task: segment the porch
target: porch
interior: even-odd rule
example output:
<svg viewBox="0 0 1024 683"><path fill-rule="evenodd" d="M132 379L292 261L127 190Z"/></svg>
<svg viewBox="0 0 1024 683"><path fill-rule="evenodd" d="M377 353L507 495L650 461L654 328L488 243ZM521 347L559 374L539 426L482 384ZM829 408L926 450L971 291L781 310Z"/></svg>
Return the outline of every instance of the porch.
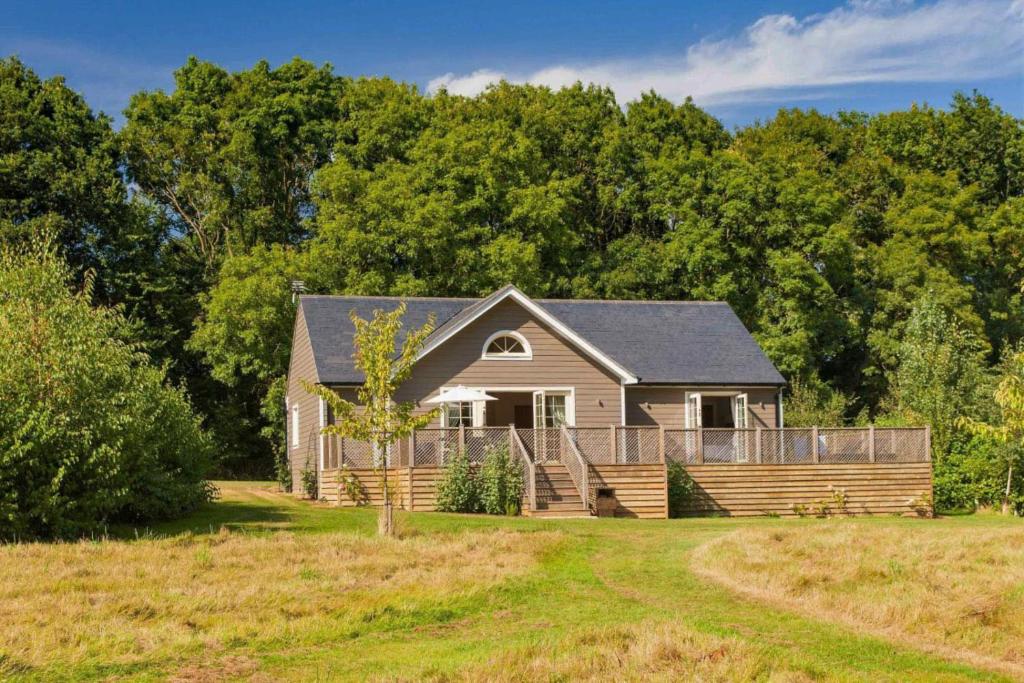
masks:
<svg viewBox="0 0 1024 683"><path fill-rule="evenodd" d="M493 426L423 429L394 445L387 457L389 470L394 472L402 505L411 510L434 510L434 485L454 453L463 452L472 464L481 464L492 449L504 449L521 465L525 487L522 510L526 515L566 514L557 516L593 515L598 495L612 489L619 516L668 517L667 464L677 462L685 466L698 489L687 511L693 514L792 514L794 505L812 504L842 488L856 511L873 513L903 510L908 499L931 493L930 438L929 428L830 428L740 429L718 428L672 429L636 426L523 428L512 425L501 427ZM321 444L321 497L346 505L338 489L337 472L343 466L366 482L369 500L378 484L373 450L368 443L323 436Z"/></svg>

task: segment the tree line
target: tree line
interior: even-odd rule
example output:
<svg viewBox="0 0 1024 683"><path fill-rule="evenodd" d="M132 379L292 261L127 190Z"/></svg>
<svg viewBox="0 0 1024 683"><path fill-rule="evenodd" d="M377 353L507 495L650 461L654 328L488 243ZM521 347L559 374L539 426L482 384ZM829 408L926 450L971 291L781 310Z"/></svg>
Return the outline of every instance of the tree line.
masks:
<svg viewBox="0 0 1024 683"><path fill-rule="evenodd" d="M1024 336L1024 124L979 93L955 93L945 109L922 105L878 115L782 109L773 118L732 130L688 100L677 105L652 92L622 104L608 88L580 85L559 89L502 83L473 98L434 93L385 78L349 78L300 59L273 68L264 61L237 73L191 57L176 73L173 91L142 91L132 96L119 131L59 78L41 79L16 57L0 61L0 235L7 244L34 240L42 229L53 235L76 280L89 276L96 305L117 307L132 325L134 342L188 394L215 446L220 476L270 475L283 452L283 393L294 313L289 282L301 279L309 292L375 295L480 296L511 281L532 296L727 300L792 385L788 420L894 420L952 412L942 453L978 452L959 417L984 418L992 397L985 387ZM969 350L970 368L947 367L955 376L940 376L932 363L911 358L926 343ZM960 486L958 504L985 498Z"/></svg>

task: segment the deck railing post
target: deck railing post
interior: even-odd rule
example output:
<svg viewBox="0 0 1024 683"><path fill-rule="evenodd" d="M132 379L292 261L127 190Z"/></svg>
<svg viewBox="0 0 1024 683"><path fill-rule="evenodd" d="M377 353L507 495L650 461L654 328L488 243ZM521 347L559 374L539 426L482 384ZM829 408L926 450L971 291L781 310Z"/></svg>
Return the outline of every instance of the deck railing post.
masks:
<svg viewBox="0 0 1024 683"><path fill-rule="evenodd" d="M818 427L813 425L812 430L812 461L815 463L819 463L820 459L819 447L818 434Z"/></svg>
<svg viewBox="0 0 1024 683"><path fill-rule="evenodd" d="M876 460L875 447L875 427L873 424L868 426L868 438L869 442L868 446L869 462L873 464Z"/></svg>
<svg viewBox="0 0 1024 683"><path fill-rule="evenodd" d="M466 448L465 432L465 428L464 424L460 423L458 429L458 448L461 455L465 456Z"/></svg>
<svg viewBox="0 0 1024 683"><path fill-rule="evenodd" d="M761 464L762 460L762 428L758 425L755 429L755 464Z"/></svg>
<svg viewBox="0 0 1024 683"><path fill-rule="evenodd" d="M701 425L697 425L697 431L696 446L697 452L696 456L698 464L704 464L704 442L703 429Z"/></svg>
<svg viewBox="0 0 1024 683"><path fill-rule="evenodd" d="M923 462L930 462L932 458L931 455L931 429L930 425L925 425L924 431L925 449L924 458Z"/></svg>
<svg viewBox="0 0 1024 683"><path fill-rule="evenodd" d="M616 428L614 424L609 425L609 452L611 463L613 464L618 463L616 437Z"/></svg>
<svg viewBox="0 0 1024 683"><path fill-rule="evenodd" d="M659 426L659 460L662 464L666 464L665 432L664 426Z"/></svg>

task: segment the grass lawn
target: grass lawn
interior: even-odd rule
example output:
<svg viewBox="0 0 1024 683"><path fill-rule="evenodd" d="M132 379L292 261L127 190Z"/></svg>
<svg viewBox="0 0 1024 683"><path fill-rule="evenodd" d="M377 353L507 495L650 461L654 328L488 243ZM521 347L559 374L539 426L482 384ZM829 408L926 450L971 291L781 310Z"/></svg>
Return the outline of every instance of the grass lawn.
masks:
<svg viewBox="0 0 1024 683"><path fill-rule="evenodd" d="M293 500L260 483L224 483L221 500L191 517L150 531L117 529L118 540L0 546L0 678L19 680L522 680L779 680L943 681L1024 679L1024 524L990 515L929 521L877 517L853 520L537 520L432 514L399 514L401 540L376 539L374 510L344 510Z"/></svg>

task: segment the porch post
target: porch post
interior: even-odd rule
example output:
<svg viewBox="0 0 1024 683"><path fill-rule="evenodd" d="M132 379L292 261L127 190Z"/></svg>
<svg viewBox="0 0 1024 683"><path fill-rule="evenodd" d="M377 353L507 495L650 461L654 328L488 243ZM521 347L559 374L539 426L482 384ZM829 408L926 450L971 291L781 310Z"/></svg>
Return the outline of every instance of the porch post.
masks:
<svg viewBox="0 0 1024 683"><path fill-rule="evenodd" d="M930 424L926 424L924 430L925 428L925 433L924 437L925 441L925 445L924 462L930 462L932 458L931 455L931 429Z"/></svg>
<svg viewBox="0 0 1024 683"><path fill-rule="evenodd" d="M762 460L762 429L760 425L757 425L755 431L755 460L756 464L761 464Z"/></svg>
<svg viewBox="0 0 1024 683"><path fill-rule="evenodd" d="M666 464L665 432L664 426L659 425L659 460L662 464Z"/></svg>
<svg viewBox="0 0 1024 683"><path fill-rule="evenodd" d="M613 464L617 463L616 429L615 425L609 425L609 449L611 463Z"/></svg>
<svg viewBox="0 0 1024 683"><path fill-rule="evenodd" d="M869 462L873 463L876 461L875 446L875 427L873 424L868 426L868 435L869 441L868 448L869 458Z"/></svg>
<svg viewBox="0 0 1024 683"><path fill-rule="evenodd" d="M408 502L408 509L410 512L414 510L414 476L415 456L416 442L415 429L410 433L409 442L409 456L407 474Z"/></svg>
<svg viewBox="0 0 1024 683"><path fill-rule="evenodd" d="M814 463L819 463L820 457L819 450L818 431L818 427L814 426L812 429L812 459Z"/></svg>
<svg viewBox="0 0 1024 683"><path fill-rule="evenodd" d="M466 445L465 436L465 426L460 422L458 430L458 447L461 454L465 455L465 449Z"/></svg>
<svg viewBox="0 0 1024 683"><path fill-rule="evenodd" d="M696 458L698 464L704 464L704 453L703 430L702 425L697 425L697 445L696 443L697 450Z"/></svg>

